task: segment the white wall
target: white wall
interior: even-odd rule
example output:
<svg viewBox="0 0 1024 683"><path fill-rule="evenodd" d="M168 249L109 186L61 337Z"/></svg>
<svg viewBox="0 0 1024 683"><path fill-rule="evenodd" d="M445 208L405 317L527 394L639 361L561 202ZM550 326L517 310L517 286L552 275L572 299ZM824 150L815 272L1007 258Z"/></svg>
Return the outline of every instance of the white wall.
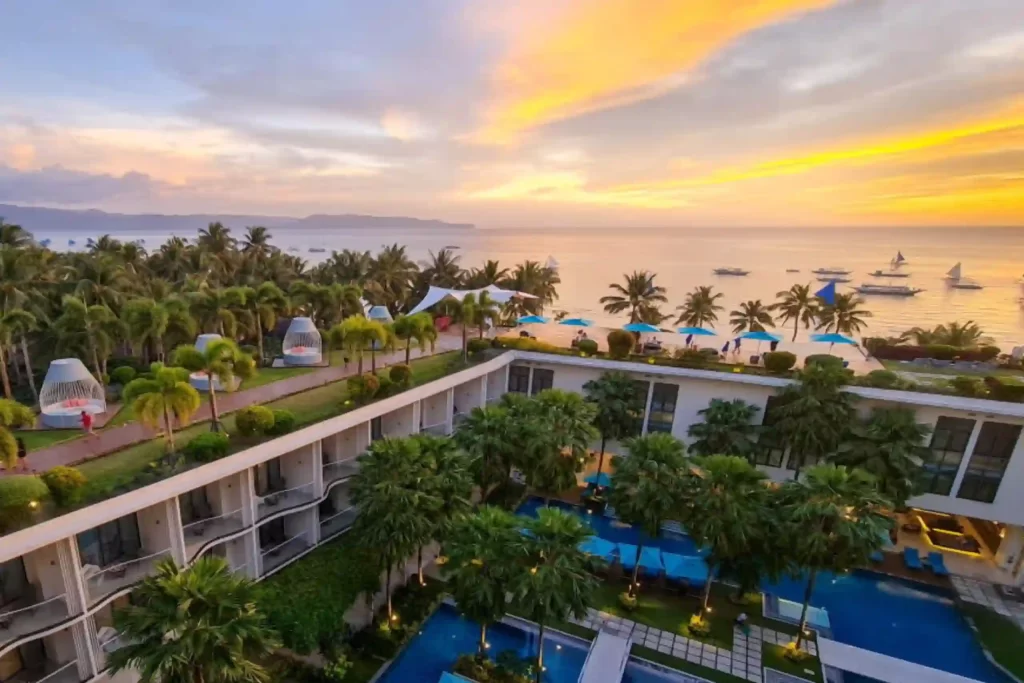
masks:
<svg viewBox="0 0 1024 683"><path fill-rule="evenodd" d="M438 425L445 424L447 420L447 392L443 392L423 400L420 407L421 419L421 424L424 428Z"/></svg>
<svg viewBox="0 0 1024 683"><path fill-rule="evenodd" d="M39 597L43 600L66 593L63 574L56 545L50 545L39 549L23 557L24 566L28 581L38 587L41 593Z"/></svg>
<svg viewBox="0 0 1024 683"><path fill-rule="evenodd" d="M484 399L483 393L484 389L483 384L478 377L454 387L454 405L457 412L468 414L473 408L482 407Z"/></svg>
<svg viewBox="0 0 1024 683"><path fill-rule="evenodd" d="M283 455L280 457L282 475L285 479L287 489L292 489L314 482L314 462L312 445L308 445Z"/></svg>
<svg viewBox="0 0 1024 683"><path fill-rule="evenodd" d="M136 515L144 554L153 554L171 547L171 533L164 503L157 504L139 511Z"/></svg>
<svg viewBox="0 0 1024 683"><path fill-rule="evenodd" d="M392 411L386 414L382 418L382 430L385 437L392 438L404 437L418 432L418 425L415 420L416 404L412 404Z"/></svg>

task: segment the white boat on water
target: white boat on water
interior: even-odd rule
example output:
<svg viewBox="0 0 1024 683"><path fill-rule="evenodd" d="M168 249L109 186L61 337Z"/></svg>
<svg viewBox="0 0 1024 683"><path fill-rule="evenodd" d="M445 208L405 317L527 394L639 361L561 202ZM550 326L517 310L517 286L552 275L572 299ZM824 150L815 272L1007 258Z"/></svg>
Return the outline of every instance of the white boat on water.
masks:
<svg viewBox="0 0 1024 683"><path fill-rule="evenodd" d="M910 277L910 273L899 272L890 270L891 271L884 271L879 269L870 274L874 277L885 278L906 278Z"/></svg>
<svg viewBox="0 0 1024 683"><path fill-rule="evenodd" d="M713 273L717 275L734 276L746 276L751 272L741 268L731 267L721 267L713 270Z"/></svg>
<svg viewBox="0 0 1024 683"><path fill-rule="evenodd" d="M810 271L816 275L838 275L843 276L851 274L851 271L841 267L824 267Z"/></svg>
<svg viewBox="0 0 1024 683"><path fill-rule="evenodd" d="M924 290L901 285L885 285L864 283L854 289L860 294L869 295L898 296L913 296Z"/></svg>
<svg viewBox="0 0 1024 683"><path fill-rule="evenodd" d="M980 290L984 287L979 283L971 279L962 277L962 266L961 262L957 262L947 273L946 279L950 287L955 289L974 290Z"/></svg>
<svg viewBox="0 0 1024 683"><path fill-rule="evenodd" d="M851 283L851 278L837 277L839 276L833 276L831 277L819 277L815 279L820 282Z"/></svg>

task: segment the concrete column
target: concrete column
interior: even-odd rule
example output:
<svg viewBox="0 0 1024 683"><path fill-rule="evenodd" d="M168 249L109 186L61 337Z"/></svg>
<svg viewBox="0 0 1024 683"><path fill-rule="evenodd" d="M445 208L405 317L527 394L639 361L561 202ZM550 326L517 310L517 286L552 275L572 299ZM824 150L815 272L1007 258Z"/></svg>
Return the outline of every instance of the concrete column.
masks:
<svg viewBox="0 0 1024 683"><path fill-rule="evenodd" d="M967 469L969 462L979 438L984 421L978 418L975 423L972 433L966 446L964 457L961 461L958 471L951 488L950 497L955 497L958 493Z"/></svg>
<svg viewBox="0 0 1024 683"><path fill-rule="evenodd" d="M995 564L1011 572L1019 570L1020 560L1024 552L1024 528L1014 525L1007 525L1004 530L1003 536L994 558Z"/></svg>
<svg viewBox="0 0 1024 683"><path fill-rule="evenodd" d="M251 536L252 573L249 575L256 580L263 575L263 569L262 556L260 550L259 534L257 529L253 529Z"/></svg>
<svg viewBox="0 0 1024 683"><path fill-rule="evenodd" d="M57 546L58 558L64 583L69 614L81 614L88 608L88 595L84 579L81 570L81 561L75 536L58 541Z"/></svg>
<svg viewBox="0 0 1024 683"><path fill-rule="evenodd" d="M480 378L479 406L480 408L484 408L486 406L487 394L487 376L485 375Z"/></svg>
<svg viewBox="0 0 1024 683"><path fill-rule="evenodd" d="M445 433L451 435L454 430L454 387L446 391L445 416Z"/></svg>
<svg viewBox="0 0 1024 683"><path fill-rule="evenodd" d="M166 523L169 540L169 546L172 558L178 567L185 567L188 561L178 498L175 497L164 501Z"/></svg>
<svg viewBox="0 0 1024 683"><path fill-rule="evenodd" d="M527 395L532 395L533 384L534 376L534 369L531 365L529 368L528 380Z"/></svg>
<svg viewBox="0 0 1024 683"><path fill-rule="evenodd" d="M422 409L422 401L416 401L411 406L412 411L411 424L409 430L410 435L419 433L421 431Z"/></svg>
<svg viewBox="0 0 1024 683"><path fill-rule="evenodd" d="M79 676L79 680L88 680L99 674L101 661L105 667L105 662L98 650L98 643L94 633L89 633L95 623L89 618L82 622L72 625L71 630L76 656L76 663Z"/></svg>
<svg viewBox="0 0 1024 683"><path fill-rule="evenodd" d="M323 482L323 442L319 440L312 444L312 458L314 471L313 472L313 483L314 497L318 499L323 496L324 487Z"/></svg>
<svg viewBox="0 0 1024 683"><path fill-rule="evenodd" d="M646 399L642 430L642 435L646 435L648 432L648 423L653 399L654 381L648 381L648 391ZM532 379L532 372L531 374L531 381Z"/></svg>
<svg viewBox="0 0 1024 683"><path fill-rule="evenodd" d="M245 527L251 527L257 518L258 514L258 504L256 500L255 487L255 476L251 467L244 470L241 474L241 489L240 493L243 523Z"/></svg>

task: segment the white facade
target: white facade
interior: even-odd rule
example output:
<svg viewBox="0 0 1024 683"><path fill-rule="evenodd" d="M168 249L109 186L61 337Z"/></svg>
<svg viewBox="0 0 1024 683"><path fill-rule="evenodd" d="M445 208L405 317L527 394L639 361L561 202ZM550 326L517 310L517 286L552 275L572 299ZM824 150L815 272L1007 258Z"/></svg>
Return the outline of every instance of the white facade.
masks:
<svg viewBox="0 0 1024 683"><path fill-rule="evenodd" d="M611 369L625 371L649 386L643 429L668 431L682 439L712 398L740 398L764 409L784 379L514 351L492 360L145 487L6 536L0 544L0 562L8 571L23 572L24 585L17 612L7 605L0 609L0 672L6 678L22 651L26 660L42 654L45 665L35 682L58 670L48 681L106 681L105 651L115 646L110 628L110 609L165 557L184 565L209 552L225 557L233 569L255 579L267 577L349 527L356 513L350 502L347 483L358 467L355 460L375 438L403 436L422 430L449 435L460 416L494 401L509 389L534 393L550 386L581 393L584 384ZM1019 569L1024 535L1024 439L1017 439L992 503L959 497L985 424L1024 426L1024 405L906 392L854 388L864 412L875 406L900 405L915 408L919 421L934 426L942 419L959 418L970 431L948 495L928 494L911 501L916 507L1011 525L996 560ZM793 477L784 460L765 469L776 479Z"/></svg>

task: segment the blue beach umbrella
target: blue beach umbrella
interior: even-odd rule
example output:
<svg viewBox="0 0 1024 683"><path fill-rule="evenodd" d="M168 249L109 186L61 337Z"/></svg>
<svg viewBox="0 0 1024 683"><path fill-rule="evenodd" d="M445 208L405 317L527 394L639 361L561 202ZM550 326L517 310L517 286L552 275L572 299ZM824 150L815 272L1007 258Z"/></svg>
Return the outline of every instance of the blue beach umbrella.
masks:
<svg viewBox="0 0 1024 683"><path fill-rule="evenodd" d="M590 327L594 324L592 320L581 318L569 318L561 320L558 324L569 326L586 327Z"/></svg>
<svg viewBox="0 0 1024 683"><path fill-rule="evenodd" d="M607 473L601 472L600 474L596 473L589 474L585 476L584 480L586 483L593 484L600 487L607 487L611 485L611 479Z"/></svg>
<svg viewBox="0 0 1024 683"><path fill-rule="evenodd" d="M629 332L642 333L656 333L662 331L657 327L647 323L631 323L624 326L622 329Z"/></svg>
<svg viewBox="0 0 1024 683"><path fill-rule="evenodd" d="M537 315L528 315L517 319L517 323L521 325L530 324L543 324L549 322L547 318Z"/></svg>
<svg viewBox="0 0 1024 683"><path fill-rule="evenodd" d="M739 335L739 339L763 342L767 341L768 342L781 341L781 337L762 330L763 331L749 331Z"/></svg>
<svg viewBox="0 0 1024 683"><path fill-rule="evenodd" d="M857 342L852 338L836 333L827 333L825 334L814 334L809 338L814 342L836 344L857 345Z"/></svg>
<svg viewBox="0 0 1024 683"><path fill-rule="evenodd" d="M677 333L681 334L697 336L717 336L714 331L701 327L682 327L677 329Z"/></svg>

